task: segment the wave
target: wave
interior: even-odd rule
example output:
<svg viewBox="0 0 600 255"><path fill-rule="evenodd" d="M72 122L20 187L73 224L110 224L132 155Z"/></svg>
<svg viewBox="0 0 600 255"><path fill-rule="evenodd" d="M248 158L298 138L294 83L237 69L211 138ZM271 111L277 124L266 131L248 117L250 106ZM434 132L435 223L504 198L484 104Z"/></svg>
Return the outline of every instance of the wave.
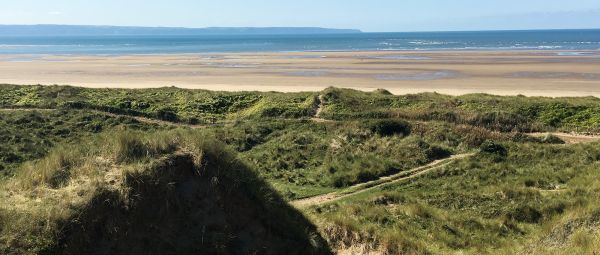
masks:
<svg viewBox="0 0 600 255"><path fill-rule="evenodd" d="M600 29L591 31L557 32L531 31L532 34L519 32L443 33L370 33L347 35L341 35L333 37L325 35L312 35L288 37L266 36L258 36L249 38L237 37L207 38L199 37L163 37L159 38L137 37L62 37L58 38L30 37L17 38L0 36L0 54L109 54L113 55L130 54L213 53L236 52L300 52L363 51L391 51L488 50L553 50L594 51L600 49Z"/></svg>

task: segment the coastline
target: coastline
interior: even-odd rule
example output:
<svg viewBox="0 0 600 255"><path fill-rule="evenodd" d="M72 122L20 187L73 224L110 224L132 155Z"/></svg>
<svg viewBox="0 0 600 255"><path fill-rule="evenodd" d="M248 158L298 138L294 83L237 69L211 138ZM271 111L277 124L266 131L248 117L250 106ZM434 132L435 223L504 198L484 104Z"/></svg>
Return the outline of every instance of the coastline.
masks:
<svg viewBox="0 0 600 255"><path fill-rule="evenodd" d="M395 94L404 94L424 92L434 92L453 95L480 93L499 95L513 95L563 97L600 96L600 50L505 50L483 51L428 51L334 51L227 53L117 55L38 55L34 54L14 55L0 55L0 83L17 84L68 85L101 88L147 88L173 86L184 88L232 91L276 91L285 92L318 91L331 86L368 91L383 88Z"/></svg>

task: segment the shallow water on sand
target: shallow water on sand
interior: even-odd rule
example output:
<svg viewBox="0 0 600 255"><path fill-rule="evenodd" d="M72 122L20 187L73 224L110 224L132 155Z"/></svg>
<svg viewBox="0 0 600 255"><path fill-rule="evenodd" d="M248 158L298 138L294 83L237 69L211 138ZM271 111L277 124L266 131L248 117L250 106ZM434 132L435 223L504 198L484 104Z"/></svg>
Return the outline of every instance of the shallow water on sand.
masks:
<svg viewBox="0 0 600 255"><path fill-rule="evenodd" d="M434 80L451 78L459 76L457 72L449 71L434 71L432 72L406 73L407 74L379 74L374 76L375 79L380 80L387 80L392 81L394 80L407 81L416 80L414 81L423 80Z"/></svg>

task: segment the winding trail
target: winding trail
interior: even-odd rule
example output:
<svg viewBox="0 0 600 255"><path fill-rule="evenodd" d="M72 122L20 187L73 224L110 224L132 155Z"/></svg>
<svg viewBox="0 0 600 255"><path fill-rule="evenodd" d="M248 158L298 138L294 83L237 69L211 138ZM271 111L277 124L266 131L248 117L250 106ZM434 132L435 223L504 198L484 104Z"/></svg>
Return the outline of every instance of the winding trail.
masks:
<svg viewBox="0 0 600 255"><path fill-rule="evenodd" d="M334 120L330 120L322 118L321 115L324 109L324 97L323 95L319 95L317 99L317 103L318 102L316 111L314 115L311 119L313 121L318 123L335 122Z"/></svg>
<svg viewBox="0 0 600 255"><path fill-rule="evenodd" d="M390 176L382 177L377 180L358 184L347 188L343 190L317 196L291 201L291 205L297 208L304 208L309 206L325 204L360 194L389 184L412 179L426 174L432 171L445 166L457 160L469 157L475 155L474 153L468 153L466 154L462 154L454 155L448 158L434 161L428 164L408 171L404 171Z"/></svg>
<svg viewBox="0 0 600 255"><path fill-rule="evenodd" d="M0 108L0 112L6 112L23 111L51 111L56 110L58 109L48 108Z"/></svg>
<svg viewBox="0 0 600 255"><path fill-rule="evenodd" d="M223 124L233 123L241 120L231 121L233 120L225 121L221 121L217 123L211 124L200 124L196 125L178 122L174 122L133 115L114 113L92 109L73 109L71 110L83 111L87 111L105 115L113 117L124 117L131 118L144 123L178 127L185 127L193 129L201 129L211 127L215 127L225 125ZM0 112L13 112L20 111L24 112L39 111L47 111L62 110L59 108L0 108ZM322 99L319 99L318 107L315 115L309 120L320 123L333 122L337 121L325 119L319 117L323 109ZM292 121L303 120L301 119L280 119L278 120Z"/></svg>
<svg viewBox="0 0 600 255"><path fill-rule="evenodd" d="M167 126L184 127L195 129L208 128L206 127L217 126L225 123L211 124L195 125L184 123L180 123L161 120L138 116L124 114L112 113L98 110L90 109L74 109L80 111L87 111L105 115L108 116L117 118L118 117L124 117L134 119L140 122L150 124L154 124ZM0 112L30 111L49 111L60 110L62 109L44 108L1 108Z"/></svg>
<svg viewBox="0 0 600 255"><path fill-rule="evenodd" d="M186 127L194 129L198 129L223 125L234 121L229 121L212 124L195 125L191 124L174 122L150 118L146 117L114 113L91 109L76 109L76 110L93 112L113 117L126 117L134 119L140 122L169 126ZM559 132L547 132L545 133L540 132L536 133L524 133L527 135L535 137L542 137L549 134L559 137L568 144L572 144L592 142L600 140L600 134L571 133ZM330 122L337 122L332 120L321 118L321 114L324 109L323 95L319 95L316 112L310 120L321 123ZM0 112L23 111L46 111L61 110L57 108L0 108ZM299 120L297 119L283 119L286 120Z"/></svg>
<svg viewBox="0 0 600 255"><path fill-rule="evenodd" d="M94 110L90 110L97 113L99 113L104 114L108 116L117 117L128 117L144 123L161 125L179 127L185 127L195 129L199 129L206 128L212 126L216 126L219 124L217 124L194 125L190 124L173 122L156 119L146 118L148 117L135 116L123 114L118 114L100 111Z"/></svg>
<svg viewBox="0 0 600 255"><path fill-rule="evenodd" d="M435 161L427 165L419 167L409 171L405 171L391 176L383 177L377 180L359 184L350 187L343 190L317 196L291 201L292 205L297 208L304 208L309 206L326 204L327 203L333 202L372 190L388 184L412 179L426 174L434 170L447 165L456 160L472 156L475 154L473 152L468 154L464 154L454 155L449 158ZM535 137L542 137L548 134L556 136L560 138L568 144L574 144L595 142L600 140L600 135L592 134L584 134L557 132L552 132L548 133L528 133L528 135Z"/></svg>
<svg viewBox="0 0 600 255"><path fill-rule="evenodd" d="M550 132L548 133L529 133L528 135L535 137L543 137L549 134L557 137L563 140L567 144L576 144L581 143L594 142L600 140L600 135L588 134L569 133L559 132Z"/></svg>
<svg viewBox="0 0 600 255"><path fill-rule="evenodd" d="M319 205L336 201L372 190L388 184L412 179L426 174L434 170L447 165L456 160L465 158L474 155L474 153L454 155L448 158L435 161L420 167L393 175L380 178L376 180L354 185L343 190L317 196L291 201L292 205L297 208L302 208L314 205ZM115 117L125 117L134 119L140 122L152 124L199 129L222 125L227 123L222 123L199 125L195 125L183 123L179 123L132 115L112 113L90 109L81 109L81 111L88 111ZM555 132L550 132L546 133L527 133L527 135L535 137L542 137L548 134L556 136L560 138L568 144L573 144L594 142L600 140L600 135L596 134L586 134ZM324 108L323 95L319 95L317 107L315 114L310 120L321 123L334 121L321 118L321 114ZM23 111L47 111L60 110L49 108L0 108L0 112Z"/></svg>
<svg viewBox="0 0 600 255"><path fill-rule="evenodd" d="M324 108L324 97L323 95L319 95L317 99L318 101L318 105L317 110L314 116L316 118L320 118L322 112Z"/></svg>

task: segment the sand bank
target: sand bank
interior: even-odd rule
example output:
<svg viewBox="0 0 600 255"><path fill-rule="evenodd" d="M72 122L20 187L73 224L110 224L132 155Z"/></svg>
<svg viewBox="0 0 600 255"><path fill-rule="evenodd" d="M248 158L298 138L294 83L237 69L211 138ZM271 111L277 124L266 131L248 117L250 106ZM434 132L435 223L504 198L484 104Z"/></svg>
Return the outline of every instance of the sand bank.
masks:
<svg viewBox="0 0 600 255"><path fill-rule="evenodd" d="M291 53L213 54L102 56L16 55L0 55L0 83L21 84L55 84L94 87L143 88L173 86L188 88L234 91L248 90L293 92L302 91L318 91L330 86L343 87L369 91L379 88L384 88L396 94L435 92L456 95L471 93L487 93L500 95L559 96L600 96L600 51L588 51L584 53L563 51L471 51L449 52L427 51L423 52L313 52Z"/></svg>

